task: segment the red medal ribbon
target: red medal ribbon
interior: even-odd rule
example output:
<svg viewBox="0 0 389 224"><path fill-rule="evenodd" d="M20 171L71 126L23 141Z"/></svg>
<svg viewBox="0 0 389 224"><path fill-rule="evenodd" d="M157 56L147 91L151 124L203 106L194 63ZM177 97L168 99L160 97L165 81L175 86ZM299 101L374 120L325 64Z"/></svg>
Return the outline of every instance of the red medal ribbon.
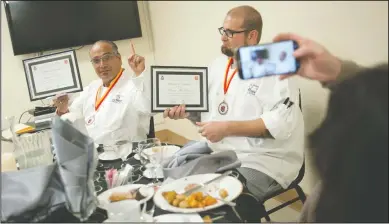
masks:
<svg viewBox="0 0 389 224"><path fill-rule="evenodd" d="M105 99L116 84L121 76L124 70L122 67L118 74L111 82L108 89L102 97L98 100L98 95L99 97L102 86L100 86L96 94L95 103L95 111L97 111L100 106Z"/></svg>
<svg viewBox="0 0 389 224"><path fill-rule="evenodd" d="M224 94L226 94L229 88L231 82L237 71L237 69L234 70L234 71L228 80L227 79L229 71L230 68L233 62L233 60L234 59L230 58L227 65L224 79Z"/></svg>

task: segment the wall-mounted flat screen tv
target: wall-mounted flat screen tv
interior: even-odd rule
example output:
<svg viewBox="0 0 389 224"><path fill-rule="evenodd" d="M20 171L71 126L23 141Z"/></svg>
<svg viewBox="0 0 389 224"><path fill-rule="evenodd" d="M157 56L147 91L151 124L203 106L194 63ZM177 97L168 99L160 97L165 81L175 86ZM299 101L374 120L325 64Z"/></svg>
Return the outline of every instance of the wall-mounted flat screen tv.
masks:
<svg viewBox="0 0 389 224"><path fill-rule="evenodd" d="M137 1L5 1L4 3L14 55L18 55L30 53L34 53L91 44L98 40L109 40L113 41L141 37L142 35Z"/></svg>

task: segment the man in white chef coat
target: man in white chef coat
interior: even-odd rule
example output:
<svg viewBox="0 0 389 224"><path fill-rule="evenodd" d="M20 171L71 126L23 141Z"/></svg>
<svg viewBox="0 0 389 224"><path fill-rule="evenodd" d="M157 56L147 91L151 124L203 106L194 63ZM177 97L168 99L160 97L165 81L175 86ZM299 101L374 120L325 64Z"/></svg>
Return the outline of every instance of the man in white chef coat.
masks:
<svg viewBox="0 0 389 224"><path fill-rule="evenodd" d="M134 53L128 60L129 64L136 76L132 76L131 72L122 67L122 59L117 46L114 42L103 40L95 43L90 50L91 63L99 79L92 81L68 107L68 95L57 98L55 104L57 107L57 115L63 115L69 113L73 114L84 119L87 132L91 138L93 138L96 144L110 144L122 140L145 139L149 131L150 115L150 97L146 80L148 74L145 74L145 59Z"/></svg>
<svg viewBox="0 0 389 224"><path fill-rule="evenodd" d="M253 52L255 55L255 57L251 59L247 66L247 70L242 73L248 73L250 74L250 78L257 78L265 75L266 74L265 71L264 60L263 58L258 56L257 52ZM242 69L243 71L243 68Z"/></svg>
<svg viewBox="0 0 389 224"><path fill-rule="evenodd" d="M280 188L286 188L295 180L303 163L304 135L304 123L302 113L299 107L299 91L294 79L280 80L280 76L270 76L257 79L241 80L237 74L237 67L233 59L234 49L243 46L256 45L260 42L262 27L262 21L260 13L250 6L240 6L230 10L225 18L223 26L219 28L222 42L221 50L224 55L216 59L209 67L209 112L203 113L199 116L194 113L186 113L184 104L164 110L164 116L173 119L188 118L196 123L201 134L208 143L209 147L215 152L226 150L234 150L243 164L238 170L246 178L249 191L262 201L265 195Z"/></svg>
<svg viewBox="0 0 389 224"><path fill-rule="evenodd" d="M259 78L267 75L268 74L274 74L275 70L275 63L271 63L266 55L266 57L264 57L265 55L263 54L268 54L267 50L266 49L262 49L264 50L261 50L254 52L256 56L254 61L253 59L250 64L248 66L248 70L251 74L251 77L255 78Z"/></svg>
<svg viewBox="0 0 389 224"><path fill-rule="evenodd" d="M289 55L287 52L283 50L284 51L279 52L276 64L276 73L279 74L288 74L294 71L296 65L295 60L291 54L293 53L289 53Z"/></svg>

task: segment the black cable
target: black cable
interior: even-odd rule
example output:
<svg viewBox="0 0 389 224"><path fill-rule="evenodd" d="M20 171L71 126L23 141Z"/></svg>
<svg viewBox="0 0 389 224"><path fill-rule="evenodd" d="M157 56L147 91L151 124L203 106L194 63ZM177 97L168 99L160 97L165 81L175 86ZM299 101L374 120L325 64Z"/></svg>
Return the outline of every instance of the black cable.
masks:
<svg viewBox="0 0 389 224"><path fill-rule="evenodd" d="M21 121L21 119L25 113L29 112L29 110L25 111L21 114L19 118L19 122L18 123L22 122Z"/></svg>
<svg viewBox="0 0 389 224"><path fill-rule="evenodd" d="M30 117L27 121L26 123L28 123L31 119L32 118L35 116L30 116Z"/></svg>

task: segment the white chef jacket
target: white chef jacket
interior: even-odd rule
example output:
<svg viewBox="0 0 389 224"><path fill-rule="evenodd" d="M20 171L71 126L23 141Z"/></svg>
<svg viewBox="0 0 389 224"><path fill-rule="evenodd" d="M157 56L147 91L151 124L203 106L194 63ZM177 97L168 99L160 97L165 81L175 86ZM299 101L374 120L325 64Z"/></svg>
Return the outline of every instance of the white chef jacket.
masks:
<svg viewBox="0 0 389 224"><path fill-rule="evenodd" d="M147 75L143 73L137 77L132 77L128 70L124 70L122 75L100 106L95 112L95 103L97 91L102 85L102 80L100 79L94 81L87 86L84 90L73 102L69 108L69 113L74 113L82 117L85 121L85 126L90 137L94 140L96 144L110 144L122 140L145 139L149 131L150 117L151 117L150 106L151 105L149 91L147 91L145 79ZM108 87L103 87L100 96L103 96Z"/></svg>
<svg viewBox="0 0 389 224"><path fill-rule="evenodd" d="M201 114L202 121L236 121L253 120L262 118L267 128L275 139L250 137L226 137L222 141L215 143L208 142L209 147L215 152L226 150L234 150L242 163L242 167L246 167L254 169L264 173L276 180L282 187L286 188L297 176L303 162L304 136L304 123L301 111L299 107L299 92L294 79L279 80L279 76L270 76L257 79L245 80L240 79L237 73L232 80L225 98L224 96L223 85L225 69L228 62L228 58L224 56L215 60L209 67L209 111ZM287 97L294 103L288 116L280 116L277 112L277 105L282 104ZM218 107L223 100L228 104L228 111L226 115L219 114ZM235 69L230 69L229 74L230 76Z"/></svg>
<svg viewBox="0 0 389 224"><path fill-rule="evenodd" d="M250 71L251 75L250 77L259 78L268 74L274 74L276 70L276 67L274 63L267 62L265 61L264 63L260 64L258 62L254 61L251 62L249 66L249 70L247 71Z"/></svg>

